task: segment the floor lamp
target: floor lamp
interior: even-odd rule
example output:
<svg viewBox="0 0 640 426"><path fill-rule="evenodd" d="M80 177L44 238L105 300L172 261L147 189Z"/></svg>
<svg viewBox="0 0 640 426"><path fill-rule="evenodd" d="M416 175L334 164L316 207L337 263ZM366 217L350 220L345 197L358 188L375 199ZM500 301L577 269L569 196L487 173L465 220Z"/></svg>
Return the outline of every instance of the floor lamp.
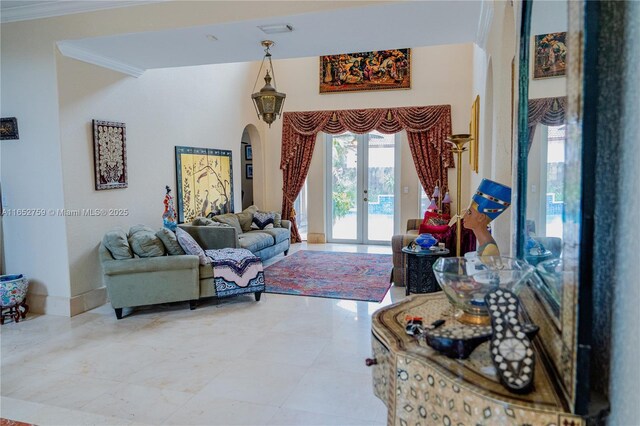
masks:
<svg viewBox="0 0 640 426"><path fill-rule="evenodd" d="M464 145L473 139L470 134L457 134L449 136L445 141L453 145L452 150L457 156L457 181L456 226L456 256L460 257L461 253L461 238L462 234L461 221L461 179L462 153L467 150Z"/></svg>

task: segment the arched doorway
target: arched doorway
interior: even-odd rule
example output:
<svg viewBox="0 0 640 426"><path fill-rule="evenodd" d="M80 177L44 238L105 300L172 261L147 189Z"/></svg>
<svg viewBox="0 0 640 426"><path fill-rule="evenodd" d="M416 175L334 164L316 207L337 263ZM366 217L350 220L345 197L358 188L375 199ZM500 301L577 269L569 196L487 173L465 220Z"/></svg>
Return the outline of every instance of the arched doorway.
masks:
<svg viewBox="0 0 640 426"><path fill-rule="evenodd" d="M244 128L241 138L241 206L243 210L252 205L261 205L262 195L259 190L259 185L255 185L255 182L262 182L262 169L260 160L262 151L260 141L260 137L257 129L254 125L250 124Z"/></svg>

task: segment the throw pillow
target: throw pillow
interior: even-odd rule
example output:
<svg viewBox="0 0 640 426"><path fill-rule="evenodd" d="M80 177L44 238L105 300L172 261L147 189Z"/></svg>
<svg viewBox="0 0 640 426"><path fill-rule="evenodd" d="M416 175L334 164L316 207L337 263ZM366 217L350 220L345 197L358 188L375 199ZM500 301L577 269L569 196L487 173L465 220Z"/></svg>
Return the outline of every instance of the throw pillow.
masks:
<svg viewBox="0 0 640 426"><path fill-rule="evenodd" d="M247 232L251 230L251 226L253 218L253 212L244 211L240 213L237 213L236 215L239 221L239 223L243 232Z"/></svg>
<svg viewBox="0 0 640 426"><path fill-rule="evenodd" d="M260 229L260 230L273 228L274 224L275 214L272 212L256 212L253 216L253 222L251 226L252 229Z"/></svg>
<svg viewBox="0 0 640 426"><path fill-rule="evenodd" d="M166 228L161 228L156 232L156 236L161 240L165 247L169 255L184 255L185 253L181 246L179 244L175 232L172 231Z"/></svg>
<svg viewBox="0 0 640 426"><path fill-rule="evenodd" d="M128 236L130 237L136 233L141 231L145 231L155 233L155 231L151 228L145 225L139 224L131 227L130 227Z"/></svg>
<svg viewBox="0 0 640 426"><path fill-rule="evenodd" d="M432 217L427 220L427 225L436 226L446 225L448 224L448 220L441 218L436 217Z"/></svg>
<svg viewBox="0 0 640 426"><path fill-rule="evenodd" d="M133 256L128 242L126 233L121 229L116 229L106 233L103 238L102 242L109 251L114 259L119 260L132 258Z"/></svg>
<svg viewBox="0 0 640 426"><path fill-rule="evenodd" d="M207 218L203 217L197 217L192 221L192 225L197 226L206 226L214 224L215 222Z"/></svg>
<svg viewBox="0 0 640 426"><path fill-rule="evenodd" d="M255 213L259 211L259 208L257 207L258 206L252 205L243 210L243 213L246 212L254 214Z"/></svg>
<svg viewBox="0 0 640 426"><path fill-rule="evenodd" d="M137 255L142 258L163 256L165 253L165 248L161 240L157 237L153 231L142 230L140 229L129 236L128 241L133 252Z"/></svg>
<svg viewBox="0 0 640 426"><path fill-rule="evenodd" d="M189 233L185 231L180 228L176 228L176 234L177 240L180 245L186 254L195 255L199 256L199 263L202 265L206 265L211 263L211 261L206 255L204 251L193 238Z"/></svg>
<svg viewBox="0 0 640 426"><path fill-rule="evenodd" d="M229 225L233 227L237 230L238 235L242 234L242 229L239 222L238 218L235 214L229 213L226 214L215 216L212 219L217 222Z"/></svg>

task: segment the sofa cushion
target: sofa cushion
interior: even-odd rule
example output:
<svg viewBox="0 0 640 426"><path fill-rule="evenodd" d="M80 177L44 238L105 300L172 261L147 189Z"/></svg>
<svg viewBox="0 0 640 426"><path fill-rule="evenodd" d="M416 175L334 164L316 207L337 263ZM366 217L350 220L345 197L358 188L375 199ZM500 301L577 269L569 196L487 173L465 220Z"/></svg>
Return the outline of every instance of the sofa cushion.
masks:
<svg viewBox="0 0 640 426"><path fill-rule="evenodd" d="M197 255L199 258L199 264L204 265L211 263L211 261L206 255L204 251L193 238L190 234L178 227L176 230L176 235L178 242L183 249L187 254L193 255Z"/></svg>
<svg viewBox="0 0 640 426"><path fill-rule="evenodd" d="M181 246L179 244L176 236L174 232L166 228L162 228L156 232L156 236L161 240L167 251L170 255L184 255L185 253Z"/></svg>
<svg viewBox="0 0 640 426"><path fill-rule="evenodd" d="M236 214L243 232L247 232L251 230L251 228L253 217L253 213L244 211Z"/></svg>
<svg viewBox="0 0 640 426"><path fill-rule="evenodd" d="M259 231L250 231L252 232L245 233L239 236L239 242L241 247L249 250L254 253L264 248L274 245L272 236L263 232Z"/></svg>
<svg viewBox="0 0 640 426"><path fill-rule="evenodd" d="M121 229L116 229L106 233L103 238L102 243L109 251L115 260L129 259L133 257L125 231Z"/></svg>
<svg viewBox="0 0 640 426"><path fill-rule="evenodd" d="M160 239L155 234L155 232L142 229L138 229L133 234L129 236L128 241L133 252L137 255L142 258L163 256L165 253L165 247Z"/></svg>
<svg viewBox="0 0 640 426"><path fill-rule="evenodd" d="M263 231L260 232L266 233L272 236L274 241L274 245L286 240L290 238L290 233L289 229L273 227L275 228L261 230Z"/></svg>
<svg viewBox="0 0 640 426"><path fill-rule="evenodd" d="M130 237L136 233L142 231L151 232L155 234L155 232L151 227L144 225L140 224L132 226L129 230L128 237Z"/></svg>
<svg viewBox="0 0 640 426"><path fill-rule="evenodd" d="M260 210L259 209L257 206L253 205L250 206L243 210L243 213L246 212L252 213L253 214Z"/></svg>
<svg viewBox="0 0 640 426"><path fill-rule="evenodd" d="M206 226L217 223L205 217L197 217L192 221L192 225L199 226Z"/></svg>
<svg viewBox="0 0 640 426"><path fill-rule="evenodd" d="M222 214L224 215L213 216L213 220L220 223L229 225L237 229L238 234L242 234L242 229L239 221L236 215L232 213Z"/></svg>
<svg viewBox="0 0 640 426"><path fill-rule="evenodd" d="M251 224L252 229L258 229L260 230L272 228L274 227L274 223L275 215L273 212L256 212L253 216L252 226Z"/></svg>

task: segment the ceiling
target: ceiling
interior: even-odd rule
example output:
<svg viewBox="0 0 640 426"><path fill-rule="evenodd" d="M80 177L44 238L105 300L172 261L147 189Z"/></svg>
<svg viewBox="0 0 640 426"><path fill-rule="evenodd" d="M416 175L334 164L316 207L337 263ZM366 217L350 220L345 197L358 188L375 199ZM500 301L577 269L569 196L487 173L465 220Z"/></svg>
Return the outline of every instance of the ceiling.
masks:
<svg viewBox="0 0 640 426"><path fill-rule="evenodd" d="M275 41L275 46L271 49L274 59L298 58L341 53L475 42L479 44L491 18L492 0L478 1L404 1L320 12L168 30L59 41L58 46L63 55L137 76L148 69L261 60L264 54L260 41L266 39ZM293 32L267 35L257 26L269 24L290 24L293 28ZM20 2L2 0L3 14L4 8ZM237 7L242 7L242 2L237 2Z"/></svg>

